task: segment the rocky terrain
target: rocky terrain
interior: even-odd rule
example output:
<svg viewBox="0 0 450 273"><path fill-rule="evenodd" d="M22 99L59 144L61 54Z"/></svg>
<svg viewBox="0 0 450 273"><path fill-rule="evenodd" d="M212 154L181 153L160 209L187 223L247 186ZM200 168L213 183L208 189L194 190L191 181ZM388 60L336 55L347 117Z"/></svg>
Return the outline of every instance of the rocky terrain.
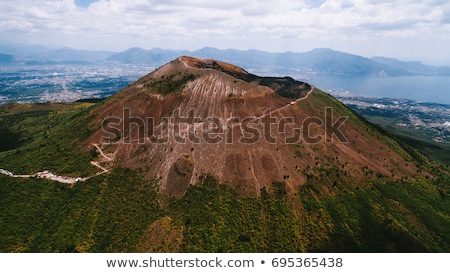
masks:
<svg viewBox="0 0 450 273"><path fill-rule="evenodd" d="M163 188L178 195L183 195L189 185L196 184L199 176L206 173L211 174L242 192L259 194L261 188L269 188L273 181L285 183L288 191L294 191L297 187L306 183L308 176L320 170L333 170L353 179L359 179L368 174L399 178L415 174L417 169L401 151L397 151L384 142L379 133L332 98L306 83L287 78L261 77L255 76L236 66L214 60L180 57L142 78L107 100L91 114L95 117L91 124L103 124L103 128L98 130L86 143L98 143L115 155L117 165L138 170L147 177L160 177ZM335 181L330 179L330 191ZM308 99L300 100L308 94Z"/></svg>

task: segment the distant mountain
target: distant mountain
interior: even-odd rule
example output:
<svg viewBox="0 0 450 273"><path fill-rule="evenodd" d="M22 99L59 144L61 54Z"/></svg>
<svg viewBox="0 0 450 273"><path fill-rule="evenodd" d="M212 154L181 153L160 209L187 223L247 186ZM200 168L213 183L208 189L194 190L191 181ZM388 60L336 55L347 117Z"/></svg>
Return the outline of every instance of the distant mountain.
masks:
<svg viewBox="0 0 450 273"><path fill-rule="evenodd" d="M316 73L339 74L369 76L392 76L430 74L428 70L419 70L410 68L406 65L403 66L393 65L364 57L324 48L315 49L308 52L300 53L291 52L279 53L273 53L255 50L248 50L246 51L231 49L222 50L214 48L207 47L191 52L187 51L147 50L135 48L112 55L108 60L113 61L118 61L124 63L144 63L159 66L177 56L187 54L201 58L210 58L219 59L245 67L248 69L258 69L269 68L273 72L286 73L286 71L294 70L306 73ZM446 72L450 76L450 71L436 69L435 73L442 74Z"/></svg>
<svg viewBox="0 0 450 273"><path fill-rule="evenodd" d="M12 64L17 63L17 60L14 55L8 54L4 54L0 53L0 64Z"/></svg>
<svg viewBox="0 0 450 273"><path fill-rule="evenodd" d="M107 58L108 61L113 61L123 63L145 63L149 64L160 65L174 59L179 56L190 52L188 51L183 51L165 50L157 48L150 50L145 50L141 48L135 47L119 53L117 53Z"/></svg>
<svg viewBox="0 0 450 273"><path fill-rule="evenodd" d="M96 51L78 50L70 48L60 48L62 49L52 50L48 54L41 56L47 59L58 61L78 61L91 62L102 61L106 59L114 53L106 51Z"/></svg>
<svg viewBox="0 0 450 273"><path fill-rule="evenodd" d="M26 59L35 58L43 54L46 54L52 50L52 49L49 48L41 45L25 46L17 45L6 45L2 44L4 45L0 45L0 52L3 53L12 54L20 57L21 59L26 58Z"/></svg>
<svg viewBox="0 0 450 273"><path fill-rule="evenodd" d="M437 66L429 66L425 65L418 61L410 61L406 62L397 60L392 58L380 57L374 57L371 59L381 64L390 65L388 66L406 71L412 74L429 75L450 75L450 67L446 66L441 67Z"/></svg>
<svg viewBox="0 0 450 273"><path fill-rule="evenodd" d="M450 75L450 67L427 66L419 62L403 62L392 58L380 57L369 58L325 48L317 48L307 52L294 52L274 53L256 50L245 50L228 49L224 50L210 47L205 47L195 51L181 50L171 50L156 48L148 50L136 47L120 52L79 50L70 48L53 49L41 45L29 46L22 46L0 45L0 53L14 55L17 61L27 64L53 64L57 63L72 64L82 64L102 62L116 62L126 64L146 64L154 66L160 66L182 55L188 55L200 58L209 58L218 59L238 65L250 70L265 71L271 74L316 73L369 76L393 76L416 75Z"/></svg>
<svg viewBox="0 0 450 273"><path fill-rule="evenodd" d="M248 68L259 68L269 66L273 68L276 68L281 64L279 63L283 58L276 57L280 54L256 50L251 50L241 51L243 50L230 49L222 50L214 48L209 47L205 47L190 53L194 56L201 58L211 58L220 59L224 61Z"/></svg>
<svg viewBox="0 0 450 273"><path fill-rule="evenodd" d="M332 50L329 49L320 48L301 54L297 58L297 64L305 64L313 70L326 73L337 73L357 75L377 75L381 76L388 75L394 76L406 73L400 69L394 68L374 62L370 59L355 55ZM295 55L291 57L295 60Z"/></svg>
<svg viewBox="0 0 450 273"><path fill-rule="evenodd" d="M11 54L16 57L17 61L32 65L41 64L53 64L57 63L72 64L85 64L103 61L115 53L114 52L104 51L97 51L79 50L66 47L64 48L53 49L41 45L27 46L22 46L0 45L0 53Z"/></svg>

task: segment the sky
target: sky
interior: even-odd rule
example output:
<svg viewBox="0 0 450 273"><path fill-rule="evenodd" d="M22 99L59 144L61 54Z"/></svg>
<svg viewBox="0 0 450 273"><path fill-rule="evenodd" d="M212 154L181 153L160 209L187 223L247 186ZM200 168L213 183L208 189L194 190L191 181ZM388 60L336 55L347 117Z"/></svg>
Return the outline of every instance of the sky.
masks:
<svg viewBox="0 0 450 273"><path fill-rule="evenodd" d="M0 43L31 44L40 44L50 46L66 46L78 49L121 51L131 47L195 50L207 46L223 49L231 48L244 50L255 49L273 52L304 52L319 47L329 48L368 57L377 56L393 57L402 60L419 60L427 64L450 65L450 1L444 0L296 0L246 0L242 1L234 0L207 1L202 0L29 0L0 0Z"/></svg>

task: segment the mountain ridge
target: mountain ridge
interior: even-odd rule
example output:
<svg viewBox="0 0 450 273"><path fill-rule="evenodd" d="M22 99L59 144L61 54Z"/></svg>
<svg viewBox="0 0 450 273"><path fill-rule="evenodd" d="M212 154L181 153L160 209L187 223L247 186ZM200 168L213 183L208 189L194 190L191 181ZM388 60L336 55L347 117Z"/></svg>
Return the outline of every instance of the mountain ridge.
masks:
<svg viewBox="0 0 450 273"><path fill-rule="evenodd" d="M393 58L379 57L374 57L371 59L383 64L385 64L390 66L410 72L411 74L424 75L448 75L450 72L450 67L446 66L431 66L425 65L419 61L412 61L404 62L397 60Z"/></svg>
<svg viewBox="0 0 450 273"><path fill-rule="evenodd" d="M290 70L298 70L305 73L324 73L369 76L393 76L416 75L450 75L450 66L430 66L415 62L404 62L392 58L380 57L368 58L327 48L316 48L306 52L289 52L275 53L252 49L248 50L226 49L219 49L207 46L197 50L172 50L157 48L148 50L137 47L130 48L121 52L77 50L66 47L64 48L53 49L42 46L16 46L0 45L0 53L15 55L19 62L34 64L51 64L55 62L63 63L78 62L86 64L100 62L117 62L127 64L150 64L156 67L164 64L182 55L189 55L201 58L213 58L249 68L256 68L271 67L274 72L285 73Z"/></svg>

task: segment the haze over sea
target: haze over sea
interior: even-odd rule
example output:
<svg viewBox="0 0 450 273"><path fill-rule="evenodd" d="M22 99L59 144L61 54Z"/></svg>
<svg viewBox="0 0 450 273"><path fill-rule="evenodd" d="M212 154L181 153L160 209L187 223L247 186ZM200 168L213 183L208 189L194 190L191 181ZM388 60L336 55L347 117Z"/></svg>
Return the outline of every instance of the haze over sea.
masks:
<svg viewBox="0 0 450 273"><path fill-rule="evenodd" d="M450 104L450 77L446 76L422 76L368 77L349 75L314 74L308 79L312 84L324 90L331 90L339 92L348 92L352 94L363 96L370 96L390 98L398 98L409 99L421 102L428 102L446 104Z"/></svg>

